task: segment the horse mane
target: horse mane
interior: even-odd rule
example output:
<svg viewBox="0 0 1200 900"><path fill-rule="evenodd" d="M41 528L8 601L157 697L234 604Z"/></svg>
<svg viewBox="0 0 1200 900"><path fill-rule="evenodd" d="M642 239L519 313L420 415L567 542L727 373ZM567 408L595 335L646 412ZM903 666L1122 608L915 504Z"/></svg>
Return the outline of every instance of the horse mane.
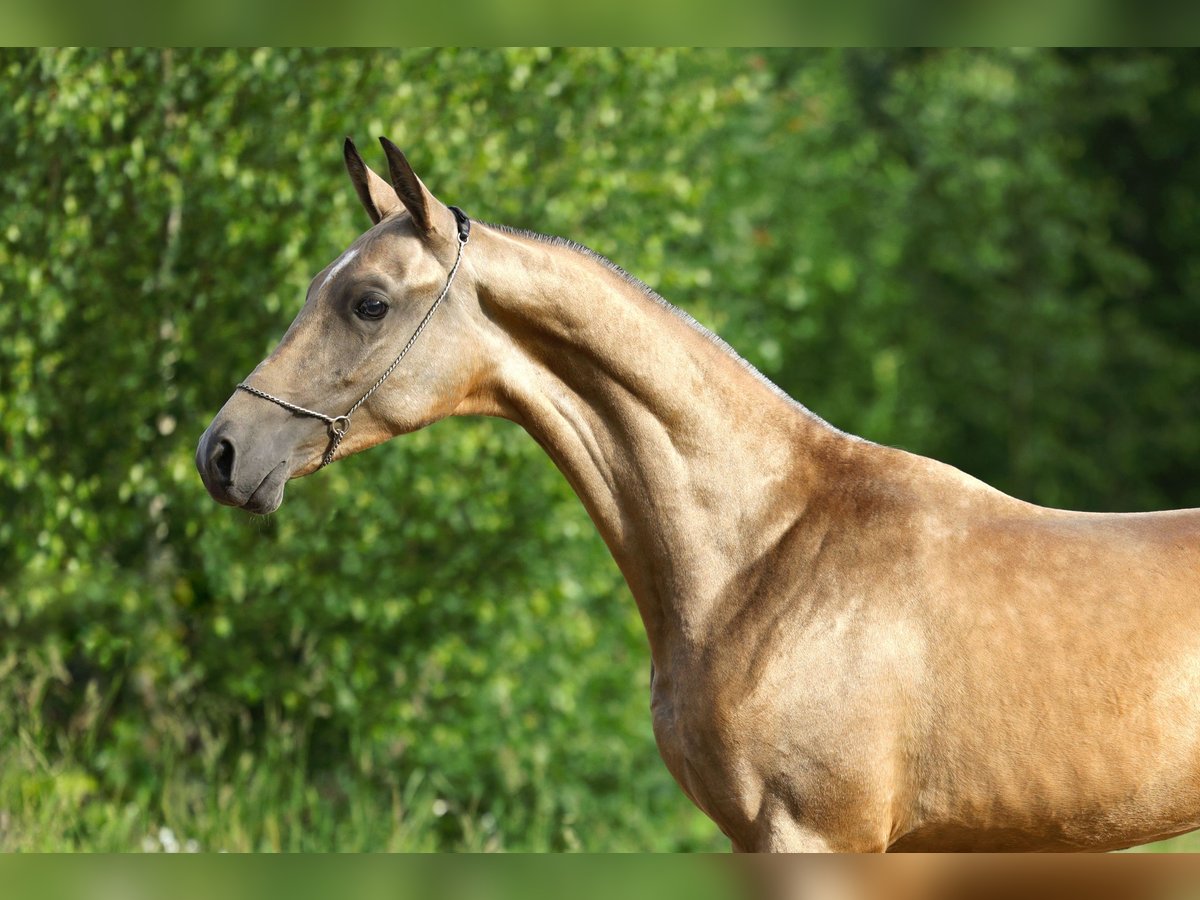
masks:
<svg viewBox="0 0 1200 900"><path fill-rule="evenodd" d="M487 227L508 235L526 239L571 251L601 265L617 275L626 283L701 335L776 395L797 410L824 426L849 437L856 437L838 429L797 401L743 357L725 340L695 319L692 315L671 303L644 282L611 260L587 246L574 240L558 236L544 234L523 228L477 220Z"/></svg>

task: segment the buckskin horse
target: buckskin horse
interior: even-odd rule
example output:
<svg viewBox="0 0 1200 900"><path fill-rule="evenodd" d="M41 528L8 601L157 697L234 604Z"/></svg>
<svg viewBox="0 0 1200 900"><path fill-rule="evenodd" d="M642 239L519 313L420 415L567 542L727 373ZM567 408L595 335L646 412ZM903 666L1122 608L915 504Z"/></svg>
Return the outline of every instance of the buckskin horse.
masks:
<svg viewBox="0 0 1200 900"><path fill-rule="evenodd" d="M450 415L491 415L518 422L546 450L583 502L630 586L649 637L653 730L666 765L688 796L719 825L738 851L1113 850L1200 827L1200 510L1094 515L1039 507L1004 494L948 465L842 433L784 394L713 335L607 260L572 242L478 222L430 194L396 146L382 139L391 179L374 174L347 139L345 165L373 226L313 279L304 305L278 346L235 390L199 441L196 465L216 501L262 514L280 506L286 481Z"/></svg>

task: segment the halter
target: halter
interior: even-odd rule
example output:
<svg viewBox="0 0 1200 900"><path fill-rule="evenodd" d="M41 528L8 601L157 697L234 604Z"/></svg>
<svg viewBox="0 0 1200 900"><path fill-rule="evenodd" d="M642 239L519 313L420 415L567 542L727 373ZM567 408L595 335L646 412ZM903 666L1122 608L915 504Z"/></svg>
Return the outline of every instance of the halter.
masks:
<svg viewBox="0 0 1200 900"><path fill-rule="evenodd" d="M327 424L330 437L330 443L317 470L329 464L342 440L350 427L350 418L392 374L412 347L433 316L438 307L447 296L458 270L463 251L470 234L470 219L460 208L451 206L458 228L457 234L458 242L456 257L443 288L415 329L401 351L382 375L366 393L343 415L331 416L294 404L244 383L239 383L236 388L276 404L298 415L320 419Z"/></svg>

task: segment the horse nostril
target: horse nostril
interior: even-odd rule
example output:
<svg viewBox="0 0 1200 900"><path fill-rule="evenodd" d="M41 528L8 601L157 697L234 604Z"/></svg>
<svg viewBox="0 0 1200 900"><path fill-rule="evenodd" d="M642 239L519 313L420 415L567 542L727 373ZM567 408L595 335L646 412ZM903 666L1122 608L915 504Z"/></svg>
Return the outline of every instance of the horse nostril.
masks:
<svg viewBox="0 0 1200 900"><path fill-rule="evenodd" d="M228 486L232 481L232 472L235 454L234 448L230 441L222 438L214 452L212 458L212 465L222 484Z"/></svg>

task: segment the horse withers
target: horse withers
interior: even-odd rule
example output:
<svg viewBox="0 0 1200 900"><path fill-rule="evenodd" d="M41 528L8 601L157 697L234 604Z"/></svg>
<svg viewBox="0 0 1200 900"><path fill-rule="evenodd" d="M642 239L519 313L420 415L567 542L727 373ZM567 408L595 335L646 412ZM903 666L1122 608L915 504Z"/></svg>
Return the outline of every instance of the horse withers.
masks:
<svg viewBox="0 0 1200 900"><path fill-rule="evenodd" d="M304 306L273 353L240 384L199 441L196 465L215 500L261 514L279 507L288 480L450 415L491 415L518 422L544 447L578 494L627 580L647 631L655 674L651 689L655 736L666 765L684 790L742 850L1104 850L1155 840L1200 827L1200 511L1092 515L1043 508L1009 497L952 467L839 432L781 392L717 338L603 258L571 242L472 221L431 195L395 146L383 139L390 179L375 175L347 140L346 168L373 225L312 280Z"/></svg>

